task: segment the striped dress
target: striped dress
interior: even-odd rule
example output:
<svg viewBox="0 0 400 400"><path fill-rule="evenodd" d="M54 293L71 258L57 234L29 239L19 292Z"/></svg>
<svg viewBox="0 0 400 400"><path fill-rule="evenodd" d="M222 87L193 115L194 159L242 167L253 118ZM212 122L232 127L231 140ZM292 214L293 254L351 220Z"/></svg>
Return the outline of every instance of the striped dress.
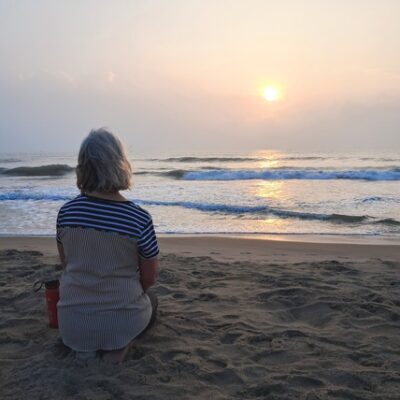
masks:
<svg viewBox="0 0 400 400"><path fill-rule="evenodd" d="M147 211L130 201L111 201L85 195L80 195L62 206L57 216L57 241L63 245L67 264L60 281L60 299L58 303L58 315L60 334L65 344L77 351L112 350L122 348L145 329L151 318L152 309L149 297L144 293L140 282L139 265L139 256L148 260L158 255L159 250L151 216Z"/></svg>

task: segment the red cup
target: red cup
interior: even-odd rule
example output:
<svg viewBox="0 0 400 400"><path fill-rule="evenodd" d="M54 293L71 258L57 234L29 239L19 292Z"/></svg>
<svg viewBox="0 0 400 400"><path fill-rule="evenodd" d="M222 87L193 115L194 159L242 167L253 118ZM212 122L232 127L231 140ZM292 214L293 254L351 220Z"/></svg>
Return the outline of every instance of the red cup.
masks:
<svg viewBox="0 0 400 400"><path fill-rule="evenodd" d="M50 281L44 282L45 288L45 296L48 310L49 324L50 328L58 328L57 308L57 304L59 300L59 280L54 280Z"/></svg>

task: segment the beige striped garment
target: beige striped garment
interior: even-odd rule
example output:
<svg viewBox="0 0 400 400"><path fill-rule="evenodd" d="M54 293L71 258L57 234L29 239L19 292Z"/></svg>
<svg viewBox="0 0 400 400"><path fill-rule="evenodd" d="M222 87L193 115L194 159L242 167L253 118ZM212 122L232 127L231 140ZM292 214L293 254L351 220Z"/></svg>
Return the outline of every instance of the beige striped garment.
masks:
<svg viewBox="0 0 400 400"><path fill-rule="evenodd" d="M139 255L153 257L159 253L150 215L139 207L140 212L146 213L150 222L143 221L134 225L135 215L126 217L126 223L138 230L137 234L124 234L111 228L99 230L90 227L90 223L96 224L92 221L86 221L83 212L96 214L96 210L103 210L101 202L81 197L77 201L68 203L60 210L57 227L57 239L63 246L66 257L66 266L60 281L60 299L58 303L58 316L60 333L64 343L76 351L112 350L122 348L145 329L151 318L152 309L149 297L143 291L138 270L139 262ZM108 204L104 202L108 208L113 210L114 216L126 209L129 204ZM141 238L141 230L154 239ZM98 218L103 218L103 226L107 225L102 212Z"/></svg>

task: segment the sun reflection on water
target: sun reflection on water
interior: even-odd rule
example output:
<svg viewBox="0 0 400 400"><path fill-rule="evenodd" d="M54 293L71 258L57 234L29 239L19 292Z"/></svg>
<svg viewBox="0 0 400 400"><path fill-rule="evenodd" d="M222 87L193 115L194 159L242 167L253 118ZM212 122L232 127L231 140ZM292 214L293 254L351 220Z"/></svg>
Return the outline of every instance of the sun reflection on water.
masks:
<svg viewBox="0 0 400 400"><path fill-rule="evenodd" d="M281 181L260 181L256 183L254 189L253 196L260 198L270 199L277 200L283 200L284 196L284 183Z"/></svg>

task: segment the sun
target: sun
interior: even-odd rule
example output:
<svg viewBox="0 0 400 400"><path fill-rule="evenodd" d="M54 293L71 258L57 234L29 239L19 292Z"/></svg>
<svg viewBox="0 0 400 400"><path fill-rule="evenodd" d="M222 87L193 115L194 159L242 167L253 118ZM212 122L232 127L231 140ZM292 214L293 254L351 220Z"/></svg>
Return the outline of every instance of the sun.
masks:
<svg viewBox="0 0 400 400"><path fill-rule="evenodd" d="M263 96L267 101L272 102L277 101L279 98L279 90L275 87L265 87L263 91Z"/></svg>

